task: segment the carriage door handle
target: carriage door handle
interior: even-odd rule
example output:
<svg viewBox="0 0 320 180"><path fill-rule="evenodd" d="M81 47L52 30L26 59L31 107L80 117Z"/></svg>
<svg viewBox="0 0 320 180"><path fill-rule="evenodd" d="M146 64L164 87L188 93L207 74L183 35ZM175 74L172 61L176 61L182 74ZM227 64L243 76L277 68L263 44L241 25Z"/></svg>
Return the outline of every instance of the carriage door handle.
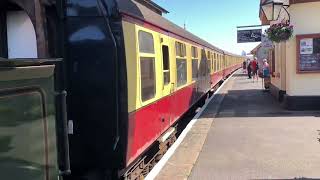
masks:
<svg viewBox="0 0 320 180"><path fill-rule="evenodd" d="M170 93L174 92L174 87L175 83L171 83Z"/></svg>

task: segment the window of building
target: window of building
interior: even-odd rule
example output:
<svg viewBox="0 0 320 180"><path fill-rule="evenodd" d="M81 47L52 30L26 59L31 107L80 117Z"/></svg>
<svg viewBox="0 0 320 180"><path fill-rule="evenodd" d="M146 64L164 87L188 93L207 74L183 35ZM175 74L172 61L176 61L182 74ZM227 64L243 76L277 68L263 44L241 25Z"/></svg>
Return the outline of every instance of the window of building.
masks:
<svg viewBox="0 0 320 180"><path fill-rule="evenodd" d="M177 86L180 87L186 84L187 82L187 60L185 59L178 59L176 60L177 70Z"/></svg>
<svg viewBox="0 0 320 180"><path fill-rule="evenodd" d="M170 67L169 54L169 50L168 46L163 45L162 47L163 61L163 71L164 81L164 85L166 85L170 83Z"/></svg>
<svg viewBox="0 0 320 180"><path fill-rule="evenodd" d="M142 101L146 101L151 99L155 97L156 93L156 74L155 59L154 42L152 34L143 31L139 31L139 52L144 54L140 54L140 63L141 83L141 97Z"/></svg>

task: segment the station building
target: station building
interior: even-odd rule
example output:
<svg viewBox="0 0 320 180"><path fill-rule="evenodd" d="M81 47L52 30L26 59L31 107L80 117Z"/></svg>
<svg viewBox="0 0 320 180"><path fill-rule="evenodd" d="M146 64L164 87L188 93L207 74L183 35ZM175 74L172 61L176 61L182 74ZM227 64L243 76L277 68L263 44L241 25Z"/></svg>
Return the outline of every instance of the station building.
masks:
<svg viewBox="0 0 320 180"><path fill-rule="evenodd" d="M320 17L320 0L261 0L260 13L260 19L263 25L271 25L285 21L289 22L293 27L293 35L289 40L278 43L272 43L275 45L268 51L268 59L270 63L272 76L271 81L272 85L270 91L288 110L320 110L320 25L319 21ZM269 7L269 13L273 12L274 18L270 20L268 13L262 7L267 4Z"/></svg>
<svg viewBox="0 0 320 180"><path fill-rule="evenodd" d="M259 67L258 72L259 70L259 75L262 75L263 71L262 73L263 61L264 59L268 59L270 47L271 49L273 46L272 42L266 38L263 38L262 42L256 46L253 50L251 50L250 54L251 54L256 58L257 58L258 63Z"/></svg>

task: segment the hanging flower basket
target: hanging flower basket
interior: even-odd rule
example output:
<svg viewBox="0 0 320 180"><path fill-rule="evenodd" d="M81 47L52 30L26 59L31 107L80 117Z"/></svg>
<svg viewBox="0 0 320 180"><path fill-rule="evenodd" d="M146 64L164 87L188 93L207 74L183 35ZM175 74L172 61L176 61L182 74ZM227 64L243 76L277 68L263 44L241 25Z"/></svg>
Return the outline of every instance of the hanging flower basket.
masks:
<svg viewBox="0 0 320 180"><path fill-rule="evenodd" d="M290 38L292 37L293 33L293 26L288 24L289 23L277 23L279 24L274 24L270 26L270 28L266 30L266 33L268 37L271 41L276 42L278 43L282 41L286 41Z"/></svg>

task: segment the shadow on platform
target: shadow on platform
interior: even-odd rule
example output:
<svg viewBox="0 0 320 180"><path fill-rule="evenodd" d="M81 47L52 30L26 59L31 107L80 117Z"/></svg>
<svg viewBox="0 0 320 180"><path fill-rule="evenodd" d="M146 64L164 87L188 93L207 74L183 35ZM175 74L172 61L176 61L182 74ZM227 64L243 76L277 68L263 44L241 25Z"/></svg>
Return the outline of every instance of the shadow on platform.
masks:
<svg viewBox="0 0 320 180"><path fill-rule="evenodd" d="M245 74L241 73L242 74L238 73L240 74L234 74L233 77L244 77L249 75Z"/></svg>
<svg viewBox="0 0 320 180"><path fill-rule="evenodd" d="M214 98L219 98L224 97L221 105L218 110L218 111L215 115L216 118L235 117L296 117L303 117L305 116L320 117L320 111L289 111L282 107L280 103L268 92L264 91L261 89L246 89L244 90L229 90L227 94L216 94ZM208 106L208 110L201 116L207 118L212 118L211 108L209 108L214 106L212 101Z"/></svg>

